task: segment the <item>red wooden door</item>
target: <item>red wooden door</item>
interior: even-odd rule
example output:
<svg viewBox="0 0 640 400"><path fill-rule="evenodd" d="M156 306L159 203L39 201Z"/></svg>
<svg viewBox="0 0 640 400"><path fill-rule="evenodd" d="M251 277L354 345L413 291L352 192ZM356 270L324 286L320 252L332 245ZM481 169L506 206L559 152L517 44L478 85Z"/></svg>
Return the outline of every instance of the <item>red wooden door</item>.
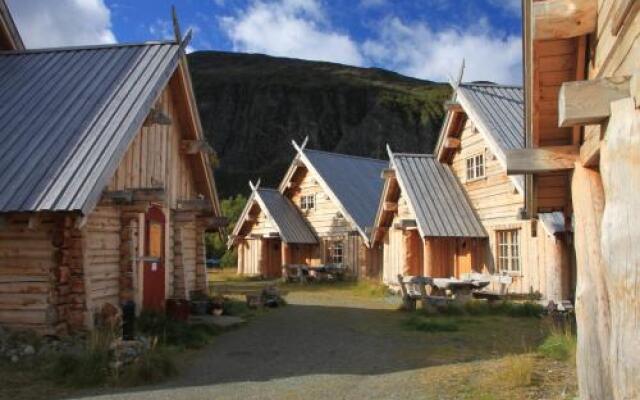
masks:
<svg viewBox="0 0 640 400"><path fill-rule="evenodd" d="M164 260L165 216L160 207L152 206L146 214L145 260L143 264L143 309L163 311L165 303L165 271Z"/></svg>

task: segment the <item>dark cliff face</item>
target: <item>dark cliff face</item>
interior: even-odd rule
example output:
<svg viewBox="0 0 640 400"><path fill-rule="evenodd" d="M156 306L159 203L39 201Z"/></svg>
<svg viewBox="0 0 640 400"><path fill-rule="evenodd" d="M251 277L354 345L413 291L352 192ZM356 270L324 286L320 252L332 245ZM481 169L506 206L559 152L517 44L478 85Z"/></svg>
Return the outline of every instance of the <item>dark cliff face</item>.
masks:
<svg viewBox="0 0 640 400"><path fill-rule="evenodd" d="M366 69L328 63L314 62L257 55L214 52L197 52L189 55L189 62L200 113L206 136L217 152L220 164L216 171L217 184L221 197L248 192L247 180L261 178L264 185L274 186L279 183L294 154L291 139L300 142L309 135L309 148L382 158L386 158L385 144L389 143L395 152L431 152L435 144L444 113L443 104L451 92L447 85L414 79L380 69Z"/></svg>

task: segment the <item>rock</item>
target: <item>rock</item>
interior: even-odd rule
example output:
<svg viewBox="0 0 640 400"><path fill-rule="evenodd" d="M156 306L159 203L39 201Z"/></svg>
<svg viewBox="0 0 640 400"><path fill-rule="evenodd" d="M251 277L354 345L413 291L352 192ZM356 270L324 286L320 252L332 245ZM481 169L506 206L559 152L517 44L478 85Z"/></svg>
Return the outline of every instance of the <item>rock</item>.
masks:
<svg viewBox="0 0 640 400"><path fill-rule="evenodd" d="M19 361L19 357L17 355L13 355L12 357L11 355L11 362L13 363L17 363Z"/></svg>
<svg viewBox="0 0 640 400"><path fill-rule="evenodd" d="M23 355L27 355L27 356L35 354L35 349L32 345L28 345L24 347L23 351Z"/></svg>

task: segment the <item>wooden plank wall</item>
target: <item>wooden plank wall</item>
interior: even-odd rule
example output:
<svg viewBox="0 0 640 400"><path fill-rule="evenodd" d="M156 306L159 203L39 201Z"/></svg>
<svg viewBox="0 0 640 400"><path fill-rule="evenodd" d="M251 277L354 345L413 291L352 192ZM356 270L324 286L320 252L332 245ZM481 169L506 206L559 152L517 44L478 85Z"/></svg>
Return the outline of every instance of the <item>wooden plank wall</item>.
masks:
<svg viewBox="0 0 640 400"><path fill-rule="evenodd" d="M196 264L197 256L196 233L196 224L194 220L193 222L182 222L174 224L174 275L173 279L174 295L177 298L184 298L189 299L192 292L197 289L196 282Z"/></svg>
<svg viewBox="0 0 640 400"><path fill-rule="evenodd" d="M36 229L29 229L27 225L27 216L12 218L0 231L0 325L16 329L33 329L42 333L51 333L56 322L55 313L51 306L57 303L57 296L52 287L55 281L54 273L57 267L56 258L56 249L52 243L52 235L56 228L56 222L52 219L47 219ZM66 271L66 279L70 273Z"/></svg>
<svg viewBox="0 0 640 400"><path fill-rule="evenodd" d="M148 127L142 127L140 131L131 144L107 188L109 191L117 190L164 187L167 195L166 204L169 208L175 209L178 200L196 198L198 194L194 182L192 170L192 164L180 151L181 132L183 128L176 108L176 104L170 89L166 88L160 96L158 103L164 112L172 118L172 125L164 125L154 124Z"/></svg>
<svg viewBox="0 0 640 400"><path fill-rule="evenodd" d="M116 206L99 205L88 217L83 231L85 252L84 264L85 272L86 302L90 320L95 313L99 312L105 303L109 303L118 309L120 301L120 277L121 221L120 209Z"/></svg>

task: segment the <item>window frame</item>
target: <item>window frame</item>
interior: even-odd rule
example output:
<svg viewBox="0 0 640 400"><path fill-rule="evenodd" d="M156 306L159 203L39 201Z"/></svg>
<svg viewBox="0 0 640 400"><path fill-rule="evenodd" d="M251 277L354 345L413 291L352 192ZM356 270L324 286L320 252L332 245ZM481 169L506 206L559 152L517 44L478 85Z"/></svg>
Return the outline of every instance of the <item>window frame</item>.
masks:
<svg viewBox="0 0 640 400"><path fill-rule="evenodd" d="M331 264L344 264L344 244L342 240L330 240L328 248L328 259Z"/></svg>
<svg viewBox="0 0 640 400"><path fill-rule="evenodd" d="M467 183L468 182L486 178L486 167L485 152L481 153L478 153L465 158L465 175Z"/></svg>
<svg viewBox="0 0 640 400"><path fill-rule="evenodd" d="M316 208L316 201L315 194L310 194L312 195L301 195L300 198L300 208L301 210L306 211L311 210Z"/></svg>
<svg viewBox="0 0 640 400"><path fill-rule="evenodd" d="M515 274L521 274L522 272L521 247L520 234L521 229L504 229L495 231L496 237L496 259L497 269L500 273Z"/></svg>

